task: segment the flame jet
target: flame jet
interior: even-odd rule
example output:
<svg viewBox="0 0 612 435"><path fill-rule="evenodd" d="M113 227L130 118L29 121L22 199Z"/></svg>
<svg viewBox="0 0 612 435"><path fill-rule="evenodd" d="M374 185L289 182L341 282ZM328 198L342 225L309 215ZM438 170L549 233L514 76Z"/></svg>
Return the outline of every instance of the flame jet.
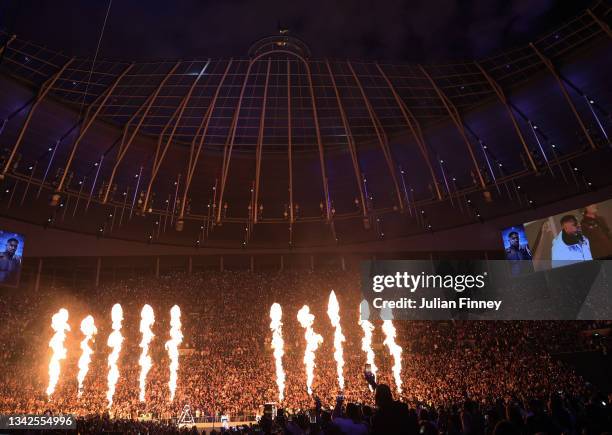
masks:
<svg viewBox="0 0 612 435"><path fill-rule="evenodd" d="M312 327L315 317L312 313L311 315L308 305L304 305L299 311L297 315L298 321L305 330L306 348L303 361L304 361L307 378L306 382L308 394L312 396L312 384L314 377L314 368L316 367L315 360L315 352L323 341L323 337L315 332Z"/></svg>
<svg viewBox="0 0 612 435"><path fill-rule="evenodd" d="M60 361L66 359L67 353L64 343L66 336L66 332L71 330L68 321L69 313L65 308L61 308L58 312L53 315L51 324L52 328L55 332L50 341L49 346L53 351L50 361L48 370L49 378L49 383L46 392L49 399L53 393L58 382L60 373Z"/></svg>
<svg viewBox="0 0 612 435"><path fill-rule="evenodd" d="M335 329L334 336L334 358L336 362L337 368L338 385L340 390L344 390L344 382L343 369L344 365L343 350L343 343L345 340L345 336L343 335L340 322L339 305L335 292L332 290L329 297L327 313L332 325Z"/></svg>
<svg viewBox="0 0 612 435"><path fill-rule="evenodd" d="M272 331L272 347L275 360L276 377L276 381L278 388L279 402L282 402L284 398L285 380L285 373L283 368L282 359L284 352L284 343L282 335L282 309L279 303L275 303L271 306L270 313L270 319L271 317L270 328Z"/></svg>
<svg viewBox="0 0 612 435"><path fill-rule="evenodd" d="M178 347L182 342L183 339L181 319L181 311L178 305L174 305L171 309L170 314L171 314L170 327L171 325L170 334L170 339L165 343L165 347L168 352L170 363L170 371L169 386L170 394L169 401L173 401L174 399L177 386L177 382L179 365L179 352Z"/></svg>
<svg viewBox="0 0 612 435"><path fill-rule="evenodd" d="M377 367L375 364L375 355L372 346L372 339L375 328L373 324L365 318L369 318L369 306L367 301L363 300L360 305L360 318L358 323L363 331L362 345L361 348L366 355L366 363L370 365L372 374L374 375L374 379L376 379ZM369 386L371 391L373 389Z"/></svg>
<svg viewBox="0 0 612 435"><path fill-rule="evenodd" d="M382 327L386 337L383 343L389 348L390 353L393 357L394 361L392 368L397 392L402 393L401 366L401 362L402 348L395 343L396 330L393 324L392 320L384 320Z"/></svg>
<svg viewBox="0 0 612 435"><path fill-rule="evenodd" d="M146 378L148 373L152 365L152 359L149 353L149 343L153 340L154 336L151 328L155 321L153 308L149 305L145 304L141 311L140 331L143 336L139 345L142 350L139 360L139 364L141 368L139 382L140 386L139 399L141 402L145 402Z"/></svg>
<svg viewBox="0 0 612 435"><path fill-rule="evenodd" d="M78 367L79 369L77 377L78 383L78 397L81 397L83 390L83 382L89 370L89 365L91 361L91 354L94 352L90 345L93 340L95 334L97 334L97 329L95 325L94 319L90 314L81 321L80 329L84 337L80 344L82 352L78 362Z"/></svg>
<svg viewBox="0 0 612 435"><path fill-rule="evenodd" d="M120 304L114 304L111 311L112 327L112 331L109 336L106 344L111 348L111 352L108 357L108 367L109 369L107 377L108 388L107 393L108 408L111 408L113 402L113 398L118 380L120 376L119 370L117 364L121 350L122 344L124 340L121 331L123 319L123 310Z"/></svg>

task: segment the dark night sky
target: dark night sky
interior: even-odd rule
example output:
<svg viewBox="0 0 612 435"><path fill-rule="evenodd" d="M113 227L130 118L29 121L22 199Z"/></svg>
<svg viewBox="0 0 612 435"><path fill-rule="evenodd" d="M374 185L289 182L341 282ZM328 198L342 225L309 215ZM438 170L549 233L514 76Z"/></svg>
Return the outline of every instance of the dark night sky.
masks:
<svg viewBox="0 0 612 435"><path fill-rule="evenodd" d="M314 57L379 59L383 60L431 62L482 57L524 43L551 30L593 3L582 0L420 0L412 1L390 0L284 0L223 0L215 1L193 0L113 0L109 18L99 56L107 58L141 59L245 56L251 43L276 31L279 21L309 44ZM21 37L70 54L92 57L94 53L109 0L0 0L0 27Z"/></svg>

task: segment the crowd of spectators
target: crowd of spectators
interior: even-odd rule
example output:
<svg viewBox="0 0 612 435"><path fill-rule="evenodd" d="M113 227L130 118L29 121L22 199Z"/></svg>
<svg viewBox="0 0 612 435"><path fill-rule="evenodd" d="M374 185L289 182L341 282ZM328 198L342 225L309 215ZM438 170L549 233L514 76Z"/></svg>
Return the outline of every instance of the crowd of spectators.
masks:
<svg viewBox="0 0 612 435"><path fill-rule="evenodd" d="M359 273L335 271L266 272L230 271L135 278L97 288L70 289L44 288L35 294L29 289L6 291L0 301L3 326L0 330L0 413L72 413L80 416L81 434L103 431L166 433L173 430L164 423L177 418L188 404L196 421L209 416L227 415L233 420L261 417L257 430L283 433L370 433L392 435L386 424L400 424L406 433L436 434L532 433L576 433L583 428L604 431L610 422L610 398L600 395L576 373L553 356L557 352L588 348L596 344L585 329L610 327L605 323L574 322L396 321L397 342L402 348L402 392L397 391L392 372L393 359L383 343L383 332L376 320L373 341L379 386L374 393L364 378L365 353L361 349L362 330L359 325ZM271 340L269 309L277 301L283 308L284 368L286 375L285 399L276 405L284 410L274 421L262 416L264 402L279 402ZM67 358L62 360L59 384L49 400L46 394L50 353L51 317L61 307L68 309L71 330L66 337ZM110 410L107 406L107 338L111 330L110 309L117 302L123 306L125 339L119 361L120 377ZM146 302L155 309L154 339L150 348L154 366L148 374L145 401L139 402L139 312ZM306 390L304 363L304 331L296 319L297 311L306 303L315 316L314 329L325 338L317 353L312 397ZM163 344L169 339L169 310L174 303L181 307L184 339L181 350L176 399L169 401L169 360ZM340 403L333 344L334 330L327 315L328 296L332 288L338 296L344 336L345 384ZM94 317L98 332L82 395L77 395L77 362L80 356L80 322L88 313ZM136 421L144 416L154 422Z"/></svg>

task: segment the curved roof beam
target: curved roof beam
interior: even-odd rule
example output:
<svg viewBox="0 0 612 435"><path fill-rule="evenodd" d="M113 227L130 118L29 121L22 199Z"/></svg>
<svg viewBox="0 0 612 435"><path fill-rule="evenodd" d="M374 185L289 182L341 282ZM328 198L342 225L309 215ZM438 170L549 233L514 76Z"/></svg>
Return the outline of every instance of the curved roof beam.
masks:
<svg viewBox="0 0 612 435"><path fill-rule="evenodd" d="M359 89L367 109L374 128L390 174L394 185L400 211L404 209L404 205L398 182L396 170L392 154L389 147L386 134L377 116L372 107L359 78L358 77L350 61L347 61L348 66Z"/></svg>
<svg viewBox="0 0 612 435"><path fill-rule="evenodd" d="M102 202L106 203L108 199L115 175L119 165L123 159L150 110L159 93L167 81L176 70L181 63L179 60L164 77L154 91L132 116L124 128L124 130L119 150L113 166L107 188ZM135 118L136 114L142 110L145 109L138 123L126 142L126 138L128 134L129 127L131 123Z"/></svg>
<svg viewBox="0 0 612 435"><path fill-rule="evenodd" d="M553 76L557 82L562 93L568 105L573 113L590 145L593 149L597 149L597 148L589 132L577 111L577 110L571 98L568 93L566 88L551 60L547 57L531 42L530 46Z"/></svg>
<svg viewBox="0 0 612 435"><path fill-rule="evenodd" d="M284 53L298 58L304 65L306 69L308 84L310 92L313 115L322 176L322 181L326 206L326 221L331 220L331 210L330 199L323 147L319 124L318 116L314 94L314 88L312 82L312 76L310 67L307 61L299 55L290 51L284 50L275 50L262 53L251 60L248 67L242 87L239 99L238 106L233 119L228 141L225 146L217 211L217 215L216 219L219 224L221 217L225 187L231 159L231 155L235 138L237 122L247 81L253 64L265 56L272 54Z"/></svg>
<svg viewBox="0 0 612 435"><path fill-rule="evenodd" d="M407 124L419 148L430 173L437 197L441 200L442 198L441 192L431 163L428 150L420 124L412 112L401 98L389 78L380 65L376 63L377 68L386 82L394 96L395 100L398 105Z"/></svg>
<svg viewBox="0 0 612 435"><path fill-rule="evenodd" d="M458 110L446 95L442 91L423 66L419 65L419 68L424 76L427 78L446 109L451 119L455 125L466 146L468 152L473 164L475 173L482 188L486 190L486 184L483 177L470 142L466 134L461 117Z"/></svg>
<svg viewBox="0 0 612 435"><path fill-rule="evenodd" d="M357 188L359 192L363 217L367 219L367 214L366 199L362 182L362 173L359 162L357 151L349 122L342 104L339 92L329 61L325 61L329 75L330 76L334 91L343 126L347 139L348 148L350 153L356 180Z"/></svg>
<svg viewBox="0 0 612 435"><path fill-rule="evenodd" d="M151 175L146 192L142 207L142 213L146 211L152 187L161 166L178 127L182 119L182 117L194 90L199 81L204 74L210 63L210 59L203 67L190 87L188 91L177 108L174 115L164 128L159 138L151 171ZM161 148L161 141L171 121L175 116L176 119L171 132L162 150Z"/></svg>
<svg viewBox="0 0 612 435"><path fill-rule="evenodd" d="M199 127L191 143L188 166L183 195L181 203L181 207L177 221L177 230L182 230L183 220L184 220L186 203L189 190L201 151L203 147L208 130L211 118L216 105L217 100L228 73L233 62L231 58L226 67L222 77L217 87L214 95L203 117ZM198 136L200 136L200 140L197 147L195 145Z"/></svg>
<svg viewBox="0 0 612 435"><path fill-rule="evenodd" d="M75 59L74 57L66 62L57 72L43 83L40 88L37 96L33 102L21 128L17 138L12 148L9 156L0 174L0 180L4 179L11 166L17 152L22 142L34 114L39 105L47 95L56 82L67 68Z"/></svg>
<svg viewBox="0 0 612 435"><path fill-rule="evenodd" d="M55 191L57 195L62 191L65 180L74 158L77 149L81 141L99 114L109 98L119 83L134 66L134 63L130 63L124 70L115 80L111 86L106 90L105 90L103 98L92 116L89 117L90 110L97 103L97 99L88 107L87 112L83 118L87 120L80 130L78 136L75 140L73 145L67 162L61 178Z"/></svg>
<svg viewBox="0 0 612 435"><path fill-rule="evenodd" d="M262 106L256 151L256 170L252 213L253 222L257 224L258 216L258 205L259 191L263 145L265 122L267 99L271 65L271 59L268 59Z"/></svg>

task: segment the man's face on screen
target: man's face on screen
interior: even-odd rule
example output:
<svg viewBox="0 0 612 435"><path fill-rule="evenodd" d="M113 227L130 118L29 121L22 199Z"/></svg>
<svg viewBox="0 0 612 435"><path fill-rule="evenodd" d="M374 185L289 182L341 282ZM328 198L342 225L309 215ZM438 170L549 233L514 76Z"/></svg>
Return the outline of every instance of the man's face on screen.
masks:
<svg viewBox="0 0 612 435"><path fill-rule="evenodd" d="M572 220L568 221L563 224L563 230L566 234L575 235L578 231L578 226L576 222Z"/></svg>
<svg viewBox="0 0 612 435"><path fill-rule="evenodd" d="M512 234L509 238L511 246L517 248L519 245L519 238L518 234Z"/></svg>
<svg viewBox="0 0 612 435"><path fill-rule="evenodd" d="M11 242L7 242L6 248L6 252L7 252L10 254L14 255L17 249L18 243L14 241L9 241Z"/></svg>

